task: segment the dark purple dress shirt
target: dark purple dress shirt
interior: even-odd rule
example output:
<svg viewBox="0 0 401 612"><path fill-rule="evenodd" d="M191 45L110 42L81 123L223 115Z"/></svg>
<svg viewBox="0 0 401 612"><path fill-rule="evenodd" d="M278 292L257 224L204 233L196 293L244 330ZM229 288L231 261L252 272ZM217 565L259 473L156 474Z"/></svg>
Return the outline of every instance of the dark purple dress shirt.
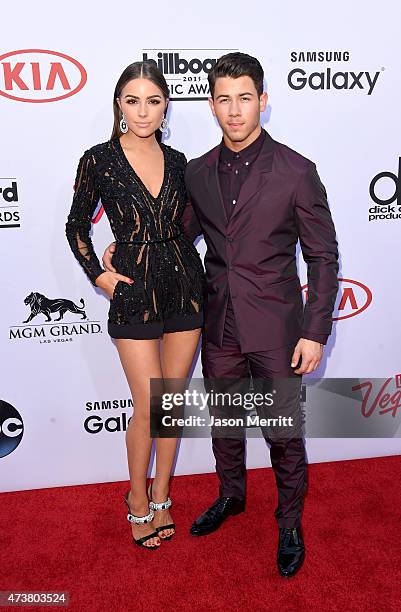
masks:
<svg viewBox="0 0 401 612"><path fill-rule="evenodd" d="M236 152L228 148L223 140L220 155L218 168L219 182L228 219L234 207L238 200L241 188L249 172L251 166L258 156L266 136L266 132L263 128L260 134L255 141L240 151Z"/></svg>

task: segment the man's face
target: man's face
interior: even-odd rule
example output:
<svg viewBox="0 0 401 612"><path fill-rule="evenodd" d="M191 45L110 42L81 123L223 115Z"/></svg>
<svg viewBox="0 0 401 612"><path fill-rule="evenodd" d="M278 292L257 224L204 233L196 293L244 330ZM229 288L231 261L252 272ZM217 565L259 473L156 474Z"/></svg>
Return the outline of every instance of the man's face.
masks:
<svg viewBox="0 0 401 612"><path fill-rule="evenodd" d="M259 96L252 78L248 76L242 76L237 78L225 77L218 77L215 82L214 95L213 99L209 97L209 103L212 111L223 131L224 135L228 141L235 143L245 143L260 126L260 113L265 110L267 102L267 92Z"/></svg>

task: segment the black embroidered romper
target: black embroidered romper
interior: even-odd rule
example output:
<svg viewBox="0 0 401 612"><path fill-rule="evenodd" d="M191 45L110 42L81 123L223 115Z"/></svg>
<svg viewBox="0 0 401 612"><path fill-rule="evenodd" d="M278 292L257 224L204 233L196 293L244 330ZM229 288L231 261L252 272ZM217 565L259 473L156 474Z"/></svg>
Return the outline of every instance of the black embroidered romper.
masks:
<svg viewBox="0 0 401 612"><path fill-rule="evenodd" d="M186 160L184 154L162 143L161 147L164 155L164 176L160 192L156 198L151 195L135 172L124 153L118 137L85 151L79 162L72 205L66 225L66 235L72 251L93 284L98 276L104 272L95 253L90 236L91 220L100 198L116 241L116 249L111 263L117 272L134 279L133 285L120 280L116 284L110 304L108 322L108 330L111 337L141 339L159 338L164 332L181 331L203 327L203 299L205 288L205 278L201 258L196 248L183 232L182 217L187 201L184 179Z"/></svg>

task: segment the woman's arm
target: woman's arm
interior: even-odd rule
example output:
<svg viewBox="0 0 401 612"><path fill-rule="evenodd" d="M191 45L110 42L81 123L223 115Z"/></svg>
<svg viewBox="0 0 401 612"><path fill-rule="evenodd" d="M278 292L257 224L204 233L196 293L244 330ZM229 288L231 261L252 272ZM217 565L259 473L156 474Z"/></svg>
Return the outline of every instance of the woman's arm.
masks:
<svg viewBox="0 0 401 612"><path fill-rule="evenodd" d="M77 171L74 194L71 208L66 225L66 236L72 251L89 278L92 284L96 286L96 280L98 276L104 272L95 253L90 235L91 223L92 217L99 200L99 193L96 187L95 180L95 167L96 161L92 153L86 151L80 159Z"/></svg>

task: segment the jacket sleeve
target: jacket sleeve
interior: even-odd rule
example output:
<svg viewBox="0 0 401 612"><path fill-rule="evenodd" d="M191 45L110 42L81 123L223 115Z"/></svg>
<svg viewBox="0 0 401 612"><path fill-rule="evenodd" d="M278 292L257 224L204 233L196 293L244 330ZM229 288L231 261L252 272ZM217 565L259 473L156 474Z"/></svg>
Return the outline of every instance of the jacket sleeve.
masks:
<svg viewBox="0 0 401 612"><path fill-rule="evenodd" d="M86 151L81 158L79 162L77 171L72 204L68 217L65 230L68 241L72 251L94 286L97 277L104 272L95 253L90 235L91 225L91 220L99 200L99 193L96 187L95 180L95 166L96 162L92 153Z"/></svg>
<svg viewBox="0 0 401 612"><path fill-rule="evenodd" d="M315 164L311 163L299 181L295 198L295 211L302 254L307 266L308 297L305 305L301 337L326 344L332 328L332 315L338 289L338 246L333 222L327 200L327 193L319 177Z"/></svg>
<svg viewBox="0 0 401 612"><path fill-rule="evenodd" d="M188 165L186 162L185 155L184 157L186 166L184 175L185 179L185 183L187 195L187 203L182 216L181 223L182 221L183 230L187 237L193 242L198 236L202 234L202 230L198 218L191 202L191 196L188 177L189 175L188 169L190 168L190 162Z"/></svg>

